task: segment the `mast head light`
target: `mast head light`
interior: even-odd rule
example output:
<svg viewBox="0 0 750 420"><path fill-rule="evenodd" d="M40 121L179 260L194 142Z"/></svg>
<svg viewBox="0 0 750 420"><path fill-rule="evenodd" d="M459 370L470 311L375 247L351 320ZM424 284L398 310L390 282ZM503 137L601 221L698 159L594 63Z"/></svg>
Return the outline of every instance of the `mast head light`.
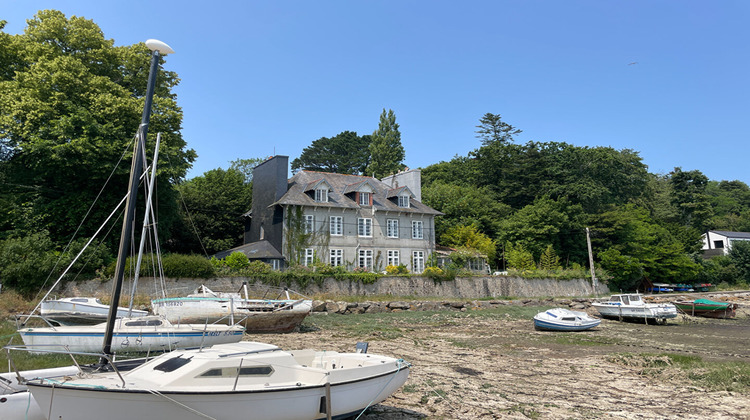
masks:
<svg viewBox="0 0 750 420"><path fill-rule="evenodd" d="M170 46L163 42L155 39L148 39L145 43L147 47L153 51L158 51L162 55L166 55L174 53L174 50Z"/></svg>

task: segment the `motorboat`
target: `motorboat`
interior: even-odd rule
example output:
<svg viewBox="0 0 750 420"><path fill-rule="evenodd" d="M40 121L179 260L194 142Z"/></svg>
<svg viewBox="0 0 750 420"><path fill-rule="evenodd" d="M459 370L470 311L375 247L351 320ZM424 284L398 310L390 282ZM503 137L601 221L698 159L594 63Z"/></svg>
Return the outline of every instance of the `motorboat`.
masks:
<svg viewBox="0 0 750 420"><path fill-rule="evenodd" d="M284 351L274 345L245 341L240 343L217 345L199 350L178 350L164 354L128 372L117 371L65 377L31 380L26 383L43 413L49 413L49 418L100 420L105 412L108 420L129 420L135 418L157 418L161 420L224 419L246 417L250 412L252 417L267 420L342 418L356 416L372 404L380 403L405 384L411 366L403 360L361 352L349 353L310 350Z"/></svg>
<svg viewBox="0 0 750 420"><path fill-rule="evenodd" d="M197 288L194 292L183 297L169 297L152 300L152 307L155 314L162 315L172 322L185 322L238 323L244 326L247 332L260 333L281 333L290 332L299 326L312 309L312 300L297 294L300 297L296 299L291 297L288 289L279 290L279 294L273 298L268 298L268 292L273 289L267 286L263 292L252 294L258 298L251 297L247 284L243 284L242 293L236 292L216 292L203 285Z"/></svg>
<svg viewBox="0 0 750 420"><path fill-rule="evenodd" d="M245 329L240 325L210 324L173 324L161 316L150 315L136 318L118 318L115 323L112 341L113 352L120 353L168 351L178 348L189 348L241 341ZM107 323L101 323L96 325L30 327L18 329L24 344L36 350L43 348L64 349L75 352L96 352L101 351Z"/></svg>
<svg viewBox="0 0 750 420"><path fill-rule="evenodd" d="M591 305L595 307L602 317L618 319L641 320L645 322L653 321L658 322L666 322L666 320L677 317L677 309L672 303L645 303L641 294L616 294L611 296L609 300L601 302L595 302Z"/></svg>
<svg viewBox="0 0 750 420"><path fill-rule="evenodd" d="M534 317L534 327L539 330L564 331L582 331L590 329L600 325L601 320L590 316L585 312L575 311L563 308L555 308L540 312Z"/></svg>
<svg viewBox="0 0 750 420"><path fill-rule="evenodd" d="M100 299L95 297L66 297L57 299L50 299L42 301L40 307L40 312L41 316L53 322L63 325L89 325L98 324L106 321L111 306L102 303ZM148 315L148 311L118 307L116 316L119 318L125 317L129 317L133 318Z"/></svg>
<svg viewBox="0 0 750 420"><path fill-rule="evenodd" d="M682 300L673 302L673 303L679 311L692 316L696 316L725 319L730 318L734 318L736 314L736 310L738 306L736 303L714 301L707 299L697 299L690 301Z"/></svg>

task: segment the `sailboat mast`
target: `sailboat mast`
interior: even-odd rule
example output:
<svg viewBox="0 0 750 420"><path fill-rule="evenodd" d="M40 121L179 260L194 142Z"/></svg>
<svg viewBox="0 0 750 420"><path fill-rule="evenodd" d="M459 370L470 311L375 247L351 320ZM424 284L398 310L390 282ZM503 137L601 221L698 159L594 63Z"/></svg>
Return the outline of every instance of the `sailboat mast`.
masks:
<svg viewBox="0 0 750 420"><path fill-rule="evenodd" d="M110 306L103 345L103 353L107 355L113 354L111 347L125 269L125 263L130 245L130 234L135 216L135 212L137 192L137 186L142 169L144 156L141 152L141 142L145 142L148 131L158 66L161 53L166 54L173 52L169 46L160 41L154 40L149 40L145 43L152 51L148 82L142 119L135 142L126 205L126 211L123 222L112 289Z"/></svg>

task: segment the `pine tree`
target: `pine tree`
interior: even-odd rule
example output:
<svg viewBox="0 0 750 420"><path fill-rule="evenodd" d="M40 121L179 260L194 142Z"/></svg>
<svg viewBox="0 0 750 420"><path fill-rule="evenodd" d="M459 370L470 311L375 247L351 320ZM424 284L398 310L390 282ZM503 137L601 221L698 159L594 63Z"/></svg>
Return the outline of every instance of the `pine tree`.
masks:
<svg viewBox="0 0 750 420"><path fill-rule="evenodd" d="M405 158L405 151L401 143L401 137L393 110L387 112L383 108L378 128L373 134L369 148L371 158L366 174L371 175L379 179L397 172L406 166L402 163Z"/></svg>

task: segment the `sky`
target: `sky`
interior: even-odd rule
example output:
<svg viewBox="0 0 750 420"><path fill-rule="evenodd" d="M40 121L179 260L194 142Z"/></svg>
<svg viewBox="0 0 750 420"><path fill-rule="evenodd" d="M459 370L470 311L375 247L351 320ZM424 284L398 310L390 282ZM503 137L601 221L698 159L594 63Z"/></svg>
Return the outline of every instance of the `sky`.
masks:
<svg viewBox="0 0 750 420"><path fill-rule="evenodd" d="M20 33L38 10L49 9L93 20L116 45L130 45L153 38L166 42L177 52L167 57L165 68L178 74L182 82L174 91L184 114L182 136L198 155L188 179L217 168L228 168L230 160L285 155L293 159L315 140L348 131L372 135L383 109L395 111L409 168L419 168L467 154L481 145L474 131L485 113L501 114L502 120L522 130L515 142L554 141L589 147L601 146L638 151L651 173L666 174L676 168L701 171L712 180L740 180L749 184L750 132L747 119L750 114L750 2L743 0L702 1L684 0L489 0L485 1L399 0L286 1L280 0L212 1L173 0L86 1L0 0L0 20L6 20L5 33Z"/></svg>

